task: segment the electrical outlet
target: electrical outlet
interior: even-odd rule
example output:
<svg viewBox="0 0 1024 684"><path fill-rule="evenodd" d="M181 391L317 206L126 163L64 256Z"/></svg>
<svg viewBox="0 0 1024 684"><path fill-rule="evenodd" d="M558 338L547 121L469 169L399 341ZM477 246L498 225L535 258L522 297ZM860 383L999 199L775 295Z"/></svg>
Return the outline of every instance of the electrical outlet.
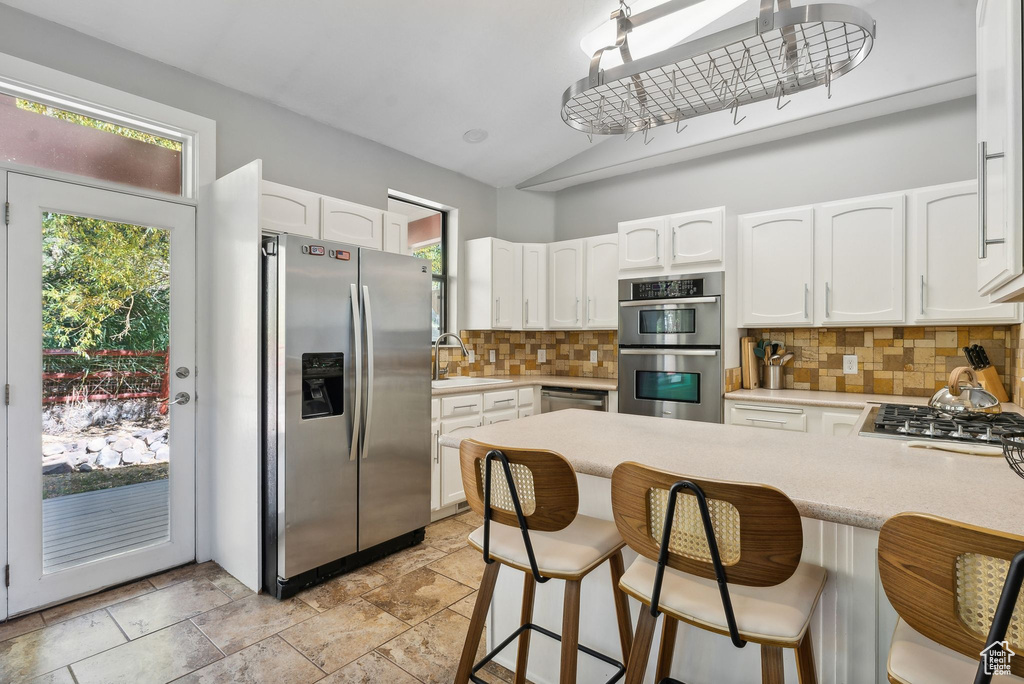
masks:
<svg viewBox="0 0 1024 684"><path fill-rule="evenodd" d="M537 352L537 361L540 363L546 363L546 349L541 348Z"/></svg>
<svg viewBox="0 0 1024 684"><path fill-rule="evenodd" d="M496 360L496 351L492 349L492 350L489 351L489 361L493 364Z"/></svg>
<svg viewBox="0 0 1024 684"><path fill-rule="evenodd" d="M590 362L593 363L597 363L598 361L598 354L597 350L592 350L590 353Z"/></svg>
<svg viewBox="0 0 1024 684"><path fill-rule="evenodd" d="M856 374L858 371L858 357L855 355L843 355L843 370L844 374Z"/></svg>
<svg viewBox="0 0 1024 684"><path fill-rule="evenodd" d="M468 350L467 361L471 364L475 362L475 352L472 350Z"/></svg>

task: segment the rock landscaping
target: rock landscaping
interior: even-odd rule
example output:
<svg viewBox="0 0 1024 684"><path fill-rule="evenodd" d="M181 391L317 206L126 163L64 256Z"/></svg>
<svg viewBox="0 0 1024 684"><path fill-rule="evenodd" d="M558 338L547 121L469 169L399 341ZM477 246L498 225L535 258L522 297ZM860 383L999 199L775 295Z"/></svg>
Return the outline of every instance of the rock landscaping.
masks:
<svg viewBox="0 0 1024 684"><path fill-rule="evenodd" d="M154 429L117 430L111 434L92 436L83 435L72 441L62 441L50 437L45 439L42 451L42 474L49 475L77 472L89 472L99 469L111 469L136 465L148 465L169 461L168 427Z"/></svg>

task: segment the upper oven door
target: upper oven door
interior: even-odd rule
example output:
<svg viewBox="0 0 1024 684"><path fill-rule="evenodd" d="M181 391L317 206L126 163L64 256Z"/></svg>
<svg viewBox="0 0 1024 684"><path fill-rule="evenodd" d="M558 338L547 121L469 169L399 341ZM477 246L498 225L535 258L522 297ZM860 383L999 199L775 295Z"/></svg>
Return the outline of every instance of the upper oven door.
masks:
<svg viewBox="0 0 1024 684"><path fill-rule="evenodd" d="M722 358L720 350L700 349L635 349L619 348L619 413L722 423Z"/></svg>
<svg viewBox="0 0 1024 684"><path fill-rule="evenodd" d="M702 346L716 347L721 345L722 326L720 297L715 296L689 298L631 301L619 301L619 345L626 346Z"/></svg>

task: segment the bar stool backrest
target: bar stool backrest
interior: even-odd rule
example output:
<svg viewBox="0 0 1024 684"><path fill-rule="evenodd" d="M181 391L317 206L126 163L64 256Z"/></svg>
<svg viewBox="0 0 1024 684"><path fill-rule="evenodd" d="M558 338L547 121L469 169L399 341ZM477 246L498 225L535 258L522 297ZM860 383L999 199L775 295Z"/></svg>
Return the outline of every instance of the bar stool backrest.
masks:
<svg viewBox="0 0 1024 684"><path fill-rule="evenodd" d="M899 615L916 631L947 648L977 660L987 646L986 641L1011 560L1024 549L1024 538L920 513L902 513L887 520L880 531L878 553L880 578L887 597ZM1011 659L1011 672L1024 677L1024 592L1020 592L1006 634L1011 649L1020 655Z"/></svg>
<svg viewBox="0 0 1024 684"><path fill-rule="evenodd" d="M686 480L699 486L706 498L720 555L729 583L751 586L774 586L789 578L799 565L803 543L801 523L797 508L784 493L766 485L697 479L648 467L634 462L626 462L617 466L612 475L612 505L615 522L620 533L630 548L651 560L658 562L669 491L676 482ZM716 578L696 496L684 490L679 492L671 525L668 565L674 569L708 579Z"/></svg>
<svg viewBox="0 0 1024 684"><path fill-rule="evenodd" d="M564 457L552 451L518 449L485 444L474 440L462 440L460 448L461 472L467 500L472 510L484 516L485 502L484 486L487 453L497 449L507 457L516 491L519 498L528 529L537 531L554 532L565 528L574 520L578 512L579 496L575 471ZM495 459L491 464L491 515L494 522L518 528L518 522L504 470L500 461Z"/></svg>

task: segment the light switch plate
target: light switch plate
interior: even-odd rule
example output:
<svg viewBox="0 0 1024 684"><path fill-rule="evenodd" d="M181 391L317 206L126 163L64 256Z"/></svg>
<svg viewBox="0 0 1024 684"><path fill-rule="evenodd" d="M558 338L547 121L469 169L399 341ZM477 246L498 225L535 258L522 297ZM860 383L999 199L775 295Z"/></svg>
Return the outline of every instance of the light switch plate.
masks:
<svg viewBox="0 0 1024 684"><path fill-rule="evenodd" d="M540 348L537 353L537 361L541 363L546 362L546 349Z"/></svg>
<svg viewBox="0 0 1024 684"><path fill-rule="evenodd" d="M598 361L598 354L597 350L592 350L590 353L590 362L593 363L597 363Z"/></svg>
<svg viewBox="0 0 1024 684"><path fill-rule="evenodd" d="M489 361L493 364L496 360L496 351L492 349L492 350L489 351Z"/></svg>
<svg viewBox="0 0 1024 684"><path fill-rule="evenodd" d="M844 374L856 374L858 371L858 357L855 355L843 355L843 370Z"/></svg>

